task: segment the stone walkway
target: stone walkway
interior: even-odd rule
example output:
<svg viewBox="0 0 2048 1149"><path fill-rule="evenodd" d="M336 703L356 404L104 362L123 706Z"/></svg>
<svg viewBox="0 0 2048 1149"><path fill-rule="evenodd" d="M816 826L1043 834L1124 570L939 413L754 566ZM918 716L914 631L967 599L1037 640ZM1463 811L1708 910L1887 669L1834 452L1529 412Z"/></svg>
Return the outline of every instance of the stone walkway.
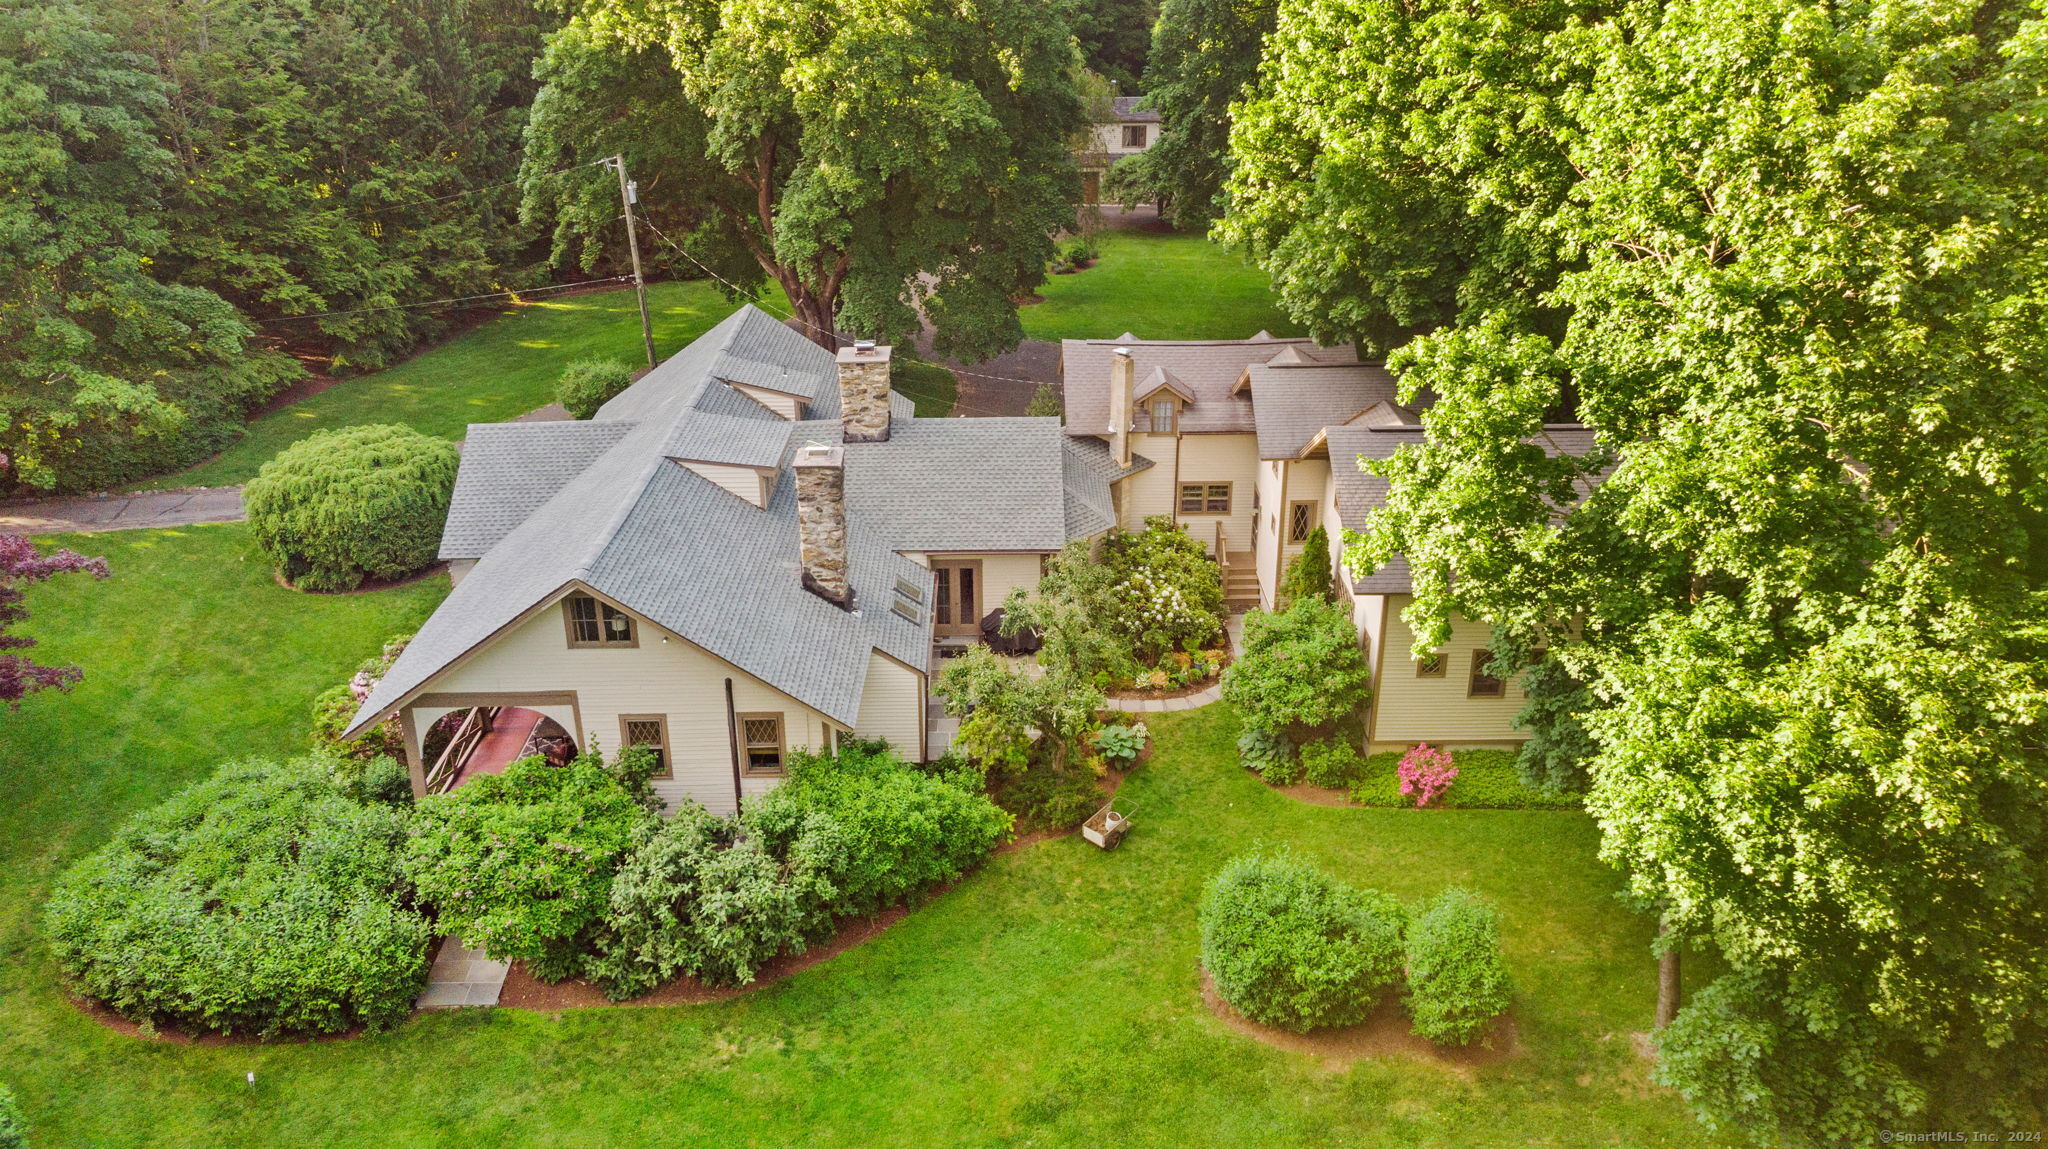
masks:
<svg viewBox="0 0 2048 1149"><path fill-rule="evenodd" d="M1191 710L1221 700L1221 685L1219 681L1203 690L1180 697L1145 699L1110 699L1111 706L1128 713L1155 713ZM1232 614L1226 624L1226 631L1233 658L1242 654L1243 614Z"/></svg>
<svg viewBox="0 0 2048 1149"><path fill-rule="evenodd" d="M416 1008L421 1010L497 1005L509 969L509 963L490 960L482 950L465 946L457 937L449 936L444 941L433 962L427 987L416 1001Z"/></svg>

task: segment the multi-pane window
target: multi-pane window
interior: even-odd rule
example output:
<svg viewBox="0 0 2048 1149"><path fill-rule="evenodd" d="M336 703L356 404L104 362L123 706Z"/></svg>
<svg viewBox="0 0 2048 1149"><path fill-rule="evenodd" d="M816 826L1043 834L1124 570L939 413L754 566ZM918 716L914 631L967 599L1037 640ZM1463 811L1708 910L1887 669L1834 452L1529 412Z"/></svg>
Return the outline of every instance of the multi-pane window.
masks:
<svg viewBox="0 0 2048 1149"><path fill-rule="evenodd" d="M1443 652L1438 651L1416 661L1416 678L1440 678L1445 676L1447 663L1447 659Z"/></svg>
<svg viewBox="0 0 2048 1149"><path fill-rule="evenodd" d="M623 748L646 747L655 752L657 763L654 778L671 778L673 773L666 719L665 715L622 715L620 719L621 727L621 743Z"/></svg>
<svg viewBox="0 0 2048 1149"><path fill-rule="evenodd" d="M1505 681L1492 673L1494 659L1490 651L1482 649L1474 651L1471 674L1468 685L1468 696L1476 698L1503 698L1505 691Z"/></svg>
<svg viewBox="0 0 2048 1149"><path fill-rule="evenodd" d="M1231 483L1185 483L1180 485L1180 511L1185 514L1226 514L1230 513Z"/></svg>
<svg viewBox="0 0 2048 1149"><path fill-rule="evenodd" d="M781 714L754 713L738 715L746 773L773 776L783 772L785 745L783 731L783 719Z"/></svg>
<svg viewBox="0 0 2048 1149"><path fill-rule="evenodd" d="M1142 124L1122 126L1123 147L1143 149L1147 145L1147 126Z"/></svg>
<svg viewBox="0 0 2048 1149"><path fill-rule="evenodd" d="M1152 401L1150 405L1150 428L1153 433L1173 433L1176 427L1177 404L1172 398L1160 398Z"/></svg>
<svg viewBox="0 0 2048 1149"><path fill-rule="evenodd" d="M636 646L634 619L625 613L589 595L575 594L566 599L566 613L569 645L573 647L589 647Z"/></svg>
<svg viewBox="0 0 2048 1149"><path fill-rule="evenodd" d="M1302 543L1306 541L1314 527L1315 513L1315 506L1313 502L1298 502L1290 503L1288 527L1289 543Z"/></svg>

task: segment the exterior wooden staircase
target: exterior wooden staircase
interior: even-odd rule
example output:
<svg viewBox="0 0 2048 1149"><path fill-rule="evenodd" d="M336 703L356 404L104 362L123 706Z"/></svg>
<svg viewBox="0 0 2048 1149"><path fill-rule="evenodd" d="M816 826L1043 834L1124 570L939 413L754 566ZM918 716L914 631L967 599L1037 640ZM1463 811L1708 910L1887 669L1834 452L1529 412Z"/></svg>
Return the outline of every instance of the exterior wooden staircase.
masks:
<svg viewBox="0 0 2048 1149"><path fill-rule="evenodd" d="M1226 608L1234 613L1258 607L1260 603L1260 590L1255 567L1255 557L1251 551L1227 552L1224 568L1225 596Z"/></svg>

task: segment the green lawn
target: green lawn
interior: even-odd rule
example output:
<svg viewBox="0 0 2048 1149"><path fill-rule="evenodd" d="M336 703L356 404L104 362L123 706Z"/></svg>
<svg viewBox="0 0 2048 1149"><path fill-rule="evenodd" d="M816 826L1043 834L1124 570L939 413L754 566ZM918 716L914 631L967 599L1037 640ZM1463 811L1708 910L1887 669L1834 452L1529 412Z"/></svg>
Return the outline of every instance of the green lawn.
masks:
<svg viewBox="0 0 2048 1149"><path fill-rule="evenodd" d="M1044 300L1019 312L1028 337L1036 339L1114 338L1127 331L1147 339L1245 339L1263 328L1276 335L1301 335L1305 330L1280 312L1264 272L1224 248L1199 236L1118 230L1100 233L1100 260L1089 269L1069 275L1052 275L1039 290Z"/></svg>
<svg viewBox="0 0 2048 1149"><path fill-rule="evenodd" d="M370 423L401 423L447 439L461 439L468 423L506 421L552 402L562 368L573 359L598 356L618 358L638 368L645 360L634 292L626 288L525 304L447 342L380 372L353 378L250 424L247 435L210 462L140 484L142 488L234 484L246 481L279 450L317 430ZM730 314L735 307L708 281L655 284L648 291L658 354L670 355ZM780 288L772 288L766 303L782 308Z"/></svg>
<svg viewBox="0 0 2048 1149"><path fill-rule="evenodd" d="M36 696L0 726L0 1076L21 1094L39 1146L887 1145L1670 1145L1704 1140L1675 1097L1649 1086L1628 1036L1648 1019L1654 994L1649 925L1614 900L1615 877L1594 859L1595 829L1581 813L1553 811L1422 811L1311 807L1264 788L1233 763L1234 722L1221 707L1157 718L1158 754L1125 788L1138 825L1121 850L1105 855L1069 837L1000 857L875 940L783 983L721 1005L531 1013L507 1010L428 1015L386 1035L312 1044L176 1046L120 1036L83 1017L61 995L37 922L52 873L107 837L115 821L234 755L287 753L304 740L306 699L427 612L446 587L441 580L370 595L313 598L277 589L238 525L67 540L108 557L118 573L105 585L68 580L33 589L31 627L48 657L82 661L89 678L74 694ZM1523 1055L1476 1071L1395 1057L1341 1066L1251 1042L1210 1016L1198 996L1196 905L1202 883L1226 857L1257 844L1288 845L1348 878L1415 900L1455 881L1477 886L1501 905Z"/></svg>

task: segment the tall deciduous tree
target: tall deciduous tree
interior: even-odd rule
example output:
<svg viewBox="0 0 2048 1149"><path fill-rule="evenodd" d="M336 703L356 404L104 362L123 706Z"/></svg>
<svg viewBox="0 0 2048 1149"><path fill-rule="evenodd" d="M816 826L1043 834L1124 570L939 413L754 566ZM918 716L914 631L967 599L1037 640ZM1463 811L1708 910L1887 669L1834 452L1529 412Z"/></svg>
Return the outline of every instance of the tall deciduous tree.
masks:
<svg viewBox="0 0 2048 1149"><path fill-rule="evenodd" d="M1427 444L1390 462L1391 501L1349 558L1363 568L1401 551L1414 571L1418 646L1439 645L1454 610L1534 636L1608 704L1581 717L1596 746L1588 804L1632 893L1682 936L1718 949L1732 971L1689 1002L1663 1036L1661 1073L1707 1117L1771 1139L1837 1141L1907 1122L2033 1120L2048 1083L2048 614L2041 595L2048 488L2047 28L2040 3L1814 6L1790 0L1709 0L1594 6L1288 0L1253 105L1240 118L1231 233L1260 253L1294 312L1320 331L1392 343L1426 330L1395 357L1406 387L1435 390ZM1571 408L1603 445L1582 460L1543 451L1544 425Z"/></svg>
<svg viewBox="0 0 2048 1149"><path fill-rule="evenodd" d="M1130 95L1140 91L1140 78L1145 74L1155 21L1159 12L1159 0L1061 0L1064 17L1078 43L1085 66Z"/></svg>
<svg viewBox="0 0 2048 1149"><path fill-rule="evenodd" d="M780 284L810 335L829 346L840 329L901 341L918 332L920 310L933 321L940 353L978 361L1015 345L1023 336L1012 300L1040 283L1056 232L1072 225L1079 180L1067 149L1080 116L1072 41L1062 22L1027 0L996 0L966 8L900 0L742 0L650 7L610 0L581 0L568 28L550 40L528 145L528 211L536 216L557 210L570 225L556 234L560 251L580 243L585 261L597 258L594 238L616 234L617 190L599 179L543 181L540 172L615 152L625 152L651 221L703 263L748 288L767 277ZM755 266L743 279L731 273L743 258Z"/></svg>
<svg viewBox="0 0 2048 1149"><path fill-rule="evenodd" d="M1161 7L1143 83L1148 104L1162 115L1161 137L1147 152L1119 163L1118 185L1133 184L1135 196L1153 199L1176 227L1193 230L1205 228L1223 212L1225 181L1229 171L1231 108L1257 74L1265 38L1274 26L1279 0L1165 0Z"/></svg>

